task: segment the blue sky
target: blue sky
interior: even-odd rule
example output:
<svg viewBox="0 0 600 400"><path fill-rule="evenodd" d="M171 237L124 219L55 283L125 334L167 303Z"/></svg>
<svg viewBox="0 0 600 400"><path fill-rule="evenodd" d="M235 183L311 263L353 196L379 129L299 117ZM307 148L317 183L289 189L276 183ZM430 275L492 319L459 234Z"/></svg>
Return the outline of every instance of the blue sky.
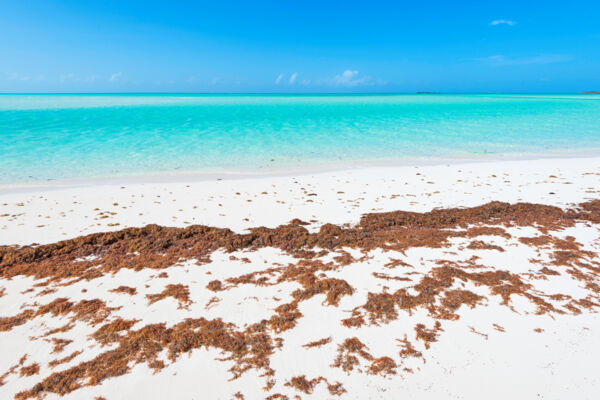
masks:
<svg viewBox="0 0 600 400"><path fill-rule="evenodd" d="M574 92L600 89L600 1L511 1L420 1L266 1L44 0L0 0L0 92L391 92L439 91L448 92Z"/></svg>

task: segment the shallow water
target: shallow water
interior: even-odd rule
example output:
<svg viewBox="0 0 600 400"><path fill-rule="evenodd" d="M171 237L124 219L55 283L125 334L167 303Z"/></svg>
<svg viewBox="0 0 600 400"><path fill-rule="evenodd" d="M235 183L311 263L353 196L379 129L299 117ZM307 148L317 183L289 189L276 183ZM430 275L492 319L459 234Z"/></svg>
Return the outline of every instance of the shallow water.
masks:
<svg viewBox="0 0 600 400"><path fill-rule="evenodd" d="M238 171L260 168L264 170L295 168L334 163L402 162L441 159L478 159L543 155L559 155L600 151L600 96L556 95L177 95L152 94L135 95L0 95L0 183L19 183L163 173Z"/></svg>

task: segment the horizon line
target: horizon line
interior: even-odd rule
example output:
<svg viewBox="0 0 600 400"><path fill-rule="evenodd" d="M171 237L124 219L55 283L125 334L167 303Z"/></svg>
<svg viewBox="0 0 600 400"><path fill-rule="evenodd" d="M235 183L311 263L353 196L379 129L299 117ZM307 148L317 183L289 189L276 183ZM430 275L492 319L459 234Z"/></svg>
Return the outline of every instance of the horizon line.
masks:
<svg viewBox="0 0 600 400"><path fill-rule="evenodd" d="M108 91L86 92L72 91L59 92L55 91L23 92L4 92L0 91L0 95L103 95L107 94L118 95L135 95L152 94L175 95L489 95L496 94L500 95L535 94L558 94L562 95L595 94L600 94L600 92L595 91L559 92L529 92L525 91L505 92L488 91L476 92L470 92L450 91L446 92L432 91L391 92L267 92L213 92L159 91L120 91L114 92Z"/></svg>

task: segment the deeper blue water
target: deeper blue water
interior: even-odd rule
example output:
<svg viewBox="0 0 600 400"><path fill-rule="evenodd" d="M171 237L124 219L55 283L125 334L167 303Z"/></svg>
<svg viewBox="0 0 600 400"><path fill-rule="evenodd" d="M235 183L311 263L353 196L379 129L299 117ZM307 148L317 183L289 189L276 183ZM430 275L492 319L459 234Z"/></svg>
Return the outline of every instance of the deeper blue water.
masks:
<svg viewBox="0 0 600 400"><path fill-rule="evenodd" d="M571 154L575 152L600 152L600 96L551 95L166 95L0 95L0 183L42 182L46 180L189 172L239 171L250 169L302 168L308 166L335 163L456 159Z"/></svg>

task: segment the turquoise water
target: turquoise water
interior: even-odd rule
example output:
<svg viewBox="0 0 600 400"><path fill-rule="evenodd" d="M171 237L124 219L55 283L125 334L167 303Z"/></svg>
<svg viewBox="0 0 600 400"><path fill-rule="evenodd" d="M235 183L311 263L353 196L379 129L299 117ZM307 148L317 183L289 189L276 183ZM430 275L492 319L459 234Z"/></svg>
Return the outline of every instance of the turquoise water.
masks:
<svg viewBox="0 0 600 400"><path fill-rule="evenodd" d="M597 152L600 148L600 96L540 95L242 95L0 95L0 182L6 183L183 172L202 172L283 169L320 165L369 162L401 162L414 160L457 159L570 154L574 152Z"/></svg>

